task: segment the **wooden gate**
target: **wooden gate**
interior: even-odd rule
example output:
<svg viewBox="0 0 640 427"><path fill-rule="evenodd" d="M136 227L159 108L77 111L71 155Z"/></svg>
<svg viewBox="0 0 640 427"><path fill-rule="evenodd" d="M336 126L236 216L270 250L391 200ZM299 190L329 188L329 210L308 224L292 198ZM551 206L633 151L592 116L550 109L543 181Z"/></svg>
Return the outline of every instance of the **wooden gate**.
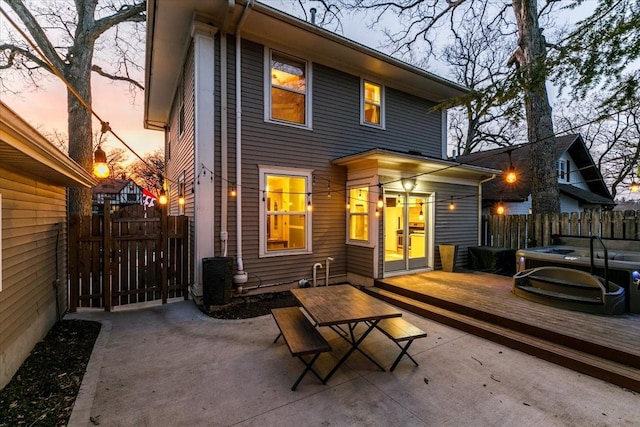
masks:
<svg viewBox="0 0 640 427"><path fill-rule="evenodd" d="M181 297L188 299L189 268L188 217L163 215L163 209L155 207L145 209L142 205L130 206L111 214L107 200L103 216L94 215L87 217L74 216L70 218L69 235L69 262L70 284L69 311L74 312L80 307L97 307L110 311L115 306L157 300L166 303L168 298Z"/></svg>

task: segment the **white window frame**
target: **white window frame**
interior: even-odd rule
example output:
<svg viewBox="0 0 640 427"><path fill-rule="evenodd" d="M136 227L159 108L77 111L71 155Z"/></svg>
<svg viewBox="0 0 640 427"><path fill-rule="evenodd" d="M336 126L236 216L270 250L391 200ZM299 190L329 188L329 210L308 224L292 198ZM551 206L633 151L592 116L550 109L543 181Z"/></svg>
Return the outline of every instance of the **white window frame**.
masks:
<svg viewBox="0 0 640 427"><path fill-rule="evenodd" d="M374 230L377 226L378 222L376 220L375 214L377 206L376 206L379 195L378 192L378 188L373 180L365 179L360 179L347 182L347 189L362 187L369 187L368 214L368 223L369 225L368 240L354 240L350 238L350 221L351 215L348 210L345 216L346 218L346 243L354 246L373 247L374 237ZM349 195L349 191L347 191L347 198Z"/></svg>
<svg viewBox="0 0 640 427"><path fill-rule="evenodd" d="M305 210L305 237L306 247L294 250L289 249L280 251L267 251L267 244L266 215L267 217L266 202L262 200L265 196L266 180L266 175L276 175L306 178L306 194L312 193L313 170L295 168L259 165L259 186L260 190L259 199L259 258L308 254L312 254L312 224L313 210L309 211Z"/></svg>
<svg viewBox="0 0 640 427"><path fill-rule="evenodd" d="M360 87L360 125L368 126L379 129L385 129L385 88L382 84L369 79L361 78ZM365 108L366 104L365 97L365 82L380 87L380 124L371 123L365 120Z"/></svg>
<svg viewBox="0 0 640 427"><path fill-rule="evenodd" d="M264 74L265 78L264 83L264 121L267 122L304 129L312 130L312 92L311 88L312 82L312 69L310 61L291 54L286 53L282 51L265 46L264 53ZM303 124L272 118L271 109L272 104L271 95L271 91L272 85L271 80L271 65L273 52L274 53L305 63L305 122Z"/></svg>

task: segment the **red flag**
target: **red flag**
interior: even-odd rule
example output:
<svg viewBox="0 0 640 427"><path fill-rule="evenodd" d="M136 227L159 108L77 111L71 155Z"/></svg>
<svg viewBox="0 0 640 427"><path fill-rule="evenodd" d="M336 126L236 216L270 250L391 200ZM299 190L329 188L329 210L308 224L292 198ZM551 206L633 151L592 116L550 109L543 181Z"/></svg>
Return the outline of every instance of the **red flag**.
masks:
<svg viewBox="0 0 640 427"><path fill-rule="evenodd" d="M157 197L150 192L145 189L143 189L143 194L141 200L141 204L146 207L151 207L155 206L157 201Z"/></svg>

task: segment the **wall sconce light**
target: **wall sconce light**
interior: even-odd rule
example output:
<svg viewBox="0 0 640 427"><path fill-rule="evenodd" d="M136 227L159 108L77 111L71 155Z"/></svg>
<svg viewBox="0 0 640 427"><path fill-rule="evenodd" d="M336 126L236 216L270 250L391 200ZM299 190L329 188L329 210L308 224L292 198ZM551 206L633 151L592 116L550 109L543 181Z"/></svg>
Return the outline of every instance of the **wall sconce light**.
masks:
<svg viewBox="0 0 640 427"><path fill-rule="evenodd" d="M180 206L184 206L185 204L185 186L183 182L182 181L179 185L179 192L178 199L178 203Z"/></svg>
<svg viewBox="0 0 640 427"><path fill-rule="evenodd" d="M411 178L403 178L401 181L402 186L406 192L410 192L414 189L416 184L416 180Z"/></svg>
<svg viewBox="0 0 640 427"><path fill-rule="evenodd" d="M448 209L451 211L455 210L455 204L453 200L453 196L451 196L451 198Z"/></svg>
<svg viewBox="0 0 640 427"><path fill-rule="evenodd" d="M161 189L160 192L158 200L158 203L161 205L166 205L168 201L168 198L166 193L164 189Z"/></svg>
<svg viewBox="0 0 640 427"><path fill-rule="evenodd" d="M106 153L102 150L99 144L94 154L94 164L93 169L94 175L98 178L107 178L110 173L107 163Z"/></svg>

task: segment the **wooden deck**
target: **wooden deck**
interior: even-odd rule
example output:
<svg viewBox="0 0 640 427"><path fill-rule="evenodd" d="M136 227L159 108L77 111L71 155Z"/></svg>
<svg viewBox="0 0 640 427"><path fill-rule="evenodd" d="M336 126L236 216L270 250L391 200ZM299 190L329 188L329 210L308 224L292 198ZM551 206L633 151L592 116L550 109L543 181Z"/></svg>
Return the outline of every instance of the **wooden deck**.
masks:
<svg viewBox="0 0 640 427"><path fill-rule="evenodd" d="M410 302L403 301L402 307L438 320L447 316L438 310L456 313L520 334L533 337L532 341L541 340L579 352L587 358L594 357L620 364L629 371L635 385L640 383L640 314L600 315L566 310L522 299L512 293L513 278L474 271L453 272L434 271L424 273L388 278L377 281L375 286L385 292L396 294L431 306L412 310ZM382 297L391 303L389 294ZM531 354L541 355L532 350Z"/></svg>

